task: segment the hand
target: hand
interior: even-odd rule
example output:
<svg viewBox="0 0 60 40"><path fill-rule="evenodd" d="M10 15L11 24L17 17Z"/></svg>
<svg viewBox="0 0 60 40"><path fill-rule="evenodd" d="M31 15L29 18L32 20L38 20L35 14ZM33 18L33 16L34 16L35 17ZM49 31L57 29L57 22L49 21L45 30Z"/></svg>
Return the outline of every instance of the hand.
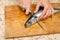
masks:
<svg viewBox="0 0 60 40"><path fill-rule="evenodd" d="M18 2L19 6L24 7L22 8L26 10L26 14L29 14L29 12L31 8L31 1L33 0L18 0Z"/></svg>
<svg viewBox="0 0 60 40"><path fill-rule="evenodd" d="M50 3L49 0L40 0L37 4L36 9L34 13L36 13L41 5L42 7L43 5L44 9L42 15L41 14L40 19L44 19L52 15L53 15L53 8Z"/></svg>

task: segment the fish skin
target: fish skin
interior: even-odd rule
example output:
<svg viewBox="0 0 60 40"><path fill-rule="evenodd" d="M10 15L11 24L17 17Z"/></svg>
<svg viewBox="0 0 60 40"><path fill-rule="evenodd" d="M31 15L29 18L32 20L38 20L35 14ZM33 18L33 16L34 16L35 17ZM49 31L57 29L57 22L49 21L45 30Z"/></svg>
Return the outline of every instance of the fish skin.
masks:
<svg viewBox="0 0 60 40"><path fill-rule="evenodd" d="M34 24L41 19L38 18L40 17L42 13L44 8L40 9L39 8L38 12L37 12L32 15L31 16L26 22L25 25L26 28L32 25L33 24ZM59 12L60 12L60 9L54 8L54 13Z"/></svg>

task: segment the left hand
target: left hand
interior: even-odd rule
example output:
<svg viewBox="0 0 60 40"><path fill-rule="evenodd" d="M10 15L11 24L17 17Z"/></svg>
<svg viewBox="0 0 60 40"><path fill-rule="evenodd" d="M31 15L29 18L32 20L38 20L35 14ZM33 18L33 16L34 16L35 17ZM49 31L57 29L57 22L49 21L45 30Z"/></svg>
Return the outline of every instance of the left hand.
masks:
<svg viewBox="0 0 60 40"><path fill-rule="evenodd" d="M36 13L41 5L42 7L43 5L44 9L42 15L41 14L40 19L44 19L52 15L53 15L53 10L54 12L53 8L50 3L49 0L40 0L37 4L36 9L34 13Z"/></svg>

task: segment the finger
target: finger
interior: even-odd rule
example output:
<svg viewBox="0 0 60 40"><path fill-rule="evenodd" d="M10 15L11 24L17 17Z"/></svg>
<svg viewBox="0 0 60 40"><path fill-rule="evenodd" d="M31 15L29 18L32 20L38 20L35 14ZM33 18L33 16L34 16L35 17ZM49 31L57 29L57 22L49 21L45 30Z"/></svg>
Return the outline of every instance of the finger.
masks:
<svg viewBox="0 0 60 40"><path fill-rule="evenodd" d="M52 15L54 14L54 10L52 7L51 13L52 12L51 16Z"/></svg>
<svg viewBox="0 0 60 40"><path fill-rule="evenodd" d="M41 13L40 19L42 19L46 13L48 8L45 7L42 14Z"/></svg>
<svg viewBox="0 0 60 40"><path fill-rule="evenodd" d="M48 17L52 14L50 9L47 10L49 11L47 11L45 16L42 18L44 19Z"/></svg>
<svg viewBox="0 0 60 40"><path fill-rule="evenodd" d="M35 13L39 10L40 4L37 4L36 8L34 12Z"/></svg>
<svg viewBox="0 0 60 40"><path fill-rule="evenodd" d="M27 8L26 11L26 15L28 15L30 10L30 8Z"/></svg>
<svg viewBox="0 0 60 40"><path fill-rule="evenodd" d="M53 15L54 11L53 8L49 8L47 12L46 11L46 15L42 18L44 19L48 17Z"/></svg>

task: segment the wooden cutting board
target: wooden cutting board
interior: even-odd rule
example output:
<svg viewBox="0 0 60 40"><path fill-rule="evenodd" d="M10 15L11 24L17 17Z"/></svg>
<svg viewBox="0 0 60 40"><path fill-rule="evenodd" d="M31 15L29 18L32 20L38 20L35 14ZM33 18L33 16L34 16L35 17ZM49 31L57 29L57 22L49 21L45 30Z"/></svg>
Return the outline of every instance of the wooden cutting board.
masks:
<svg viewBox="0 0 60 40"><path fill-rule="evenodd" d="M29 14L27 17L23 11L20 11L22 10L18 8L20 7L13 5L15 6L6 6L5 9L5 30L6 28L5 32L6 30L5 34L6 38L19 37L30 36L44 34L49 34L56 33L60 33L60 12L57 13L53 15L53 16L41 21L39 21L39 22L44 29L41 28L37 23L27 28L25 28L24 24L30 16ZM60 4L53 4L52 3L53 7L60 8ZM33 8L31 9L34 9L34 5Z"/></svg>

